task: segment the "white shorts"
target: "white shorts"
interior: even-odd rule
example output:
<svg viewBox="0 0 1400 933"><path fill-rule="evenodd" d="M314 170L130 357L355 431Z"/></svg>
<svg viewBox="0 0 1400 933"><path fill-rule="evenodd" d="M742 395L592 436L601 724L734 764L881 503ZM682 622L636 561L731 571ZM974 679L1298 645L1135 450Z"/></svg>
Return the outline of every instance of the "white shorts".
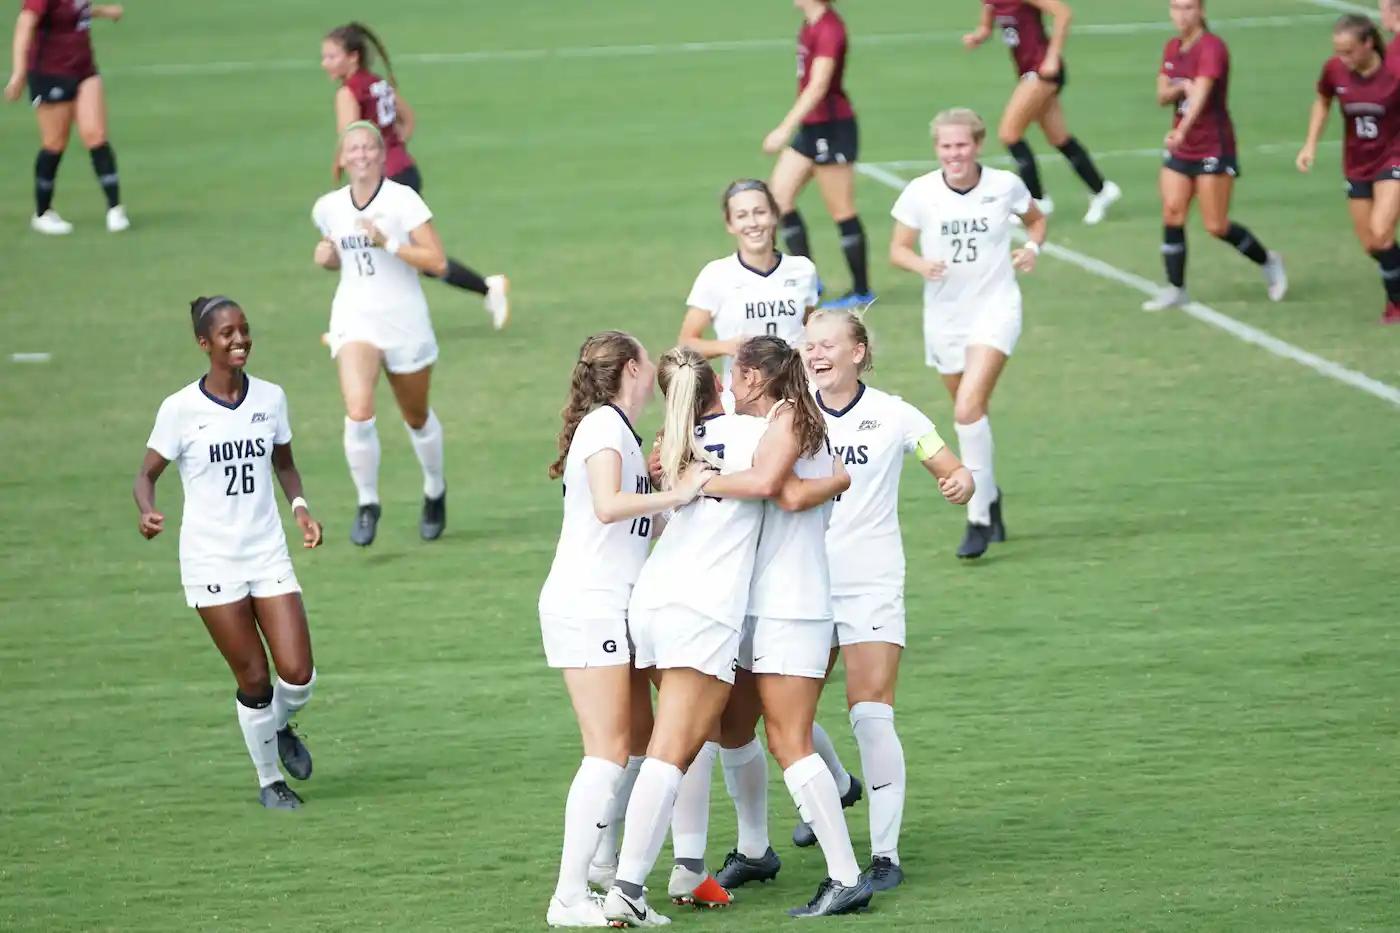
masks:
<svg viewBox="0 0 1400 933"><path fill-rule="evenodd" d="M1022 313L1019 299L1007 299L1005 303L981 305L971 312L964 310L953 312L942 309L925 309L924 326L926 365L935 368L943 375L961 374L965 369L966 349L970 344L990 346L1008 356L1012 355L1022 330Z"/></svg>
<svg viewBox="0 0 1400 933"><path fill-rule="evenodd" d="M903 593L869 593L855 595L831 597L838 640L841 646L873 642L894 644L903 647L906 643L906 626Z"/></svg>
<svg viewBox="0 0 1400 933"><path fill-rule="evenodd" d="M419 372L436 362L439 352L435 337L431 332L421 335L416 339L405 340L400 337L387 341L370 334L351 329L337 330L333 328L329 335L331 356L335 359L341 347L352 342L367 343L379 349L383 358L383 365L388 372L398 374Z"/></svg>
<svg viewBox="0 0 1400 933"><path fill-rule="evenodd" d="M744 639L740 648L740 666L756 674L774 674L826 679L831 650L835 645L833 620L797 620L750 616L745 619Z"/></svg>
<svg viewBox="0 0 1400 933"><path fill-rule="evenodd" d="M184 586L188 606L197 609L235 603L249 597L261 599L302 592L299 582L292 568L288 566L282 574L265 578L260 580Z"/></svg>
<svg viewBox="0 0 1400 933"><path fill-rule="evenodd" d="M630 621L635 653L635 666L639 669L655 668L662 669L686 668L696 670L732 685L738 665L741 632L689 608L677 606L667 606L651 610L632 610Z"/></svg>
<svg viewBox="0 0 1400 933"><path fill-rule="evenodd" d="M625 615L600 619L584 619L541 613L540 622L542 636L548 666L552 668L587 668L613 666L629 664L632 658Z"/></svg>

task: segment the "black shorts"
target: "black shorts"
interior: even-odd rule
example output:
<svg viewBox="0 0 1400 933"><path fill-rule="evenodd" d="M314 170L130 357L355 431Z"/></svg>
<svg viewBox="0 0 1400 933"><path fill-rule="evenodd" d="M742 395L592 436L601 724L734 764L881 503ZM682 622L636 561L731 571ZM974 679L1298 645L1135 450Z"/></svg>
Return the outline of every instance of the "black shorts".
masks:
<svg viewBox="0 0 1400 933"><path fill-rule="evenodd" d="M1163 166L1172 171L1193 178L1200 176L1226 175L1233 178L1241 176L1237 156L1231 155L1195 160L1185 160L1167 154Z"/></svg>
<svg viewBox="0 0 1400 933"><path fill-rule="evenodd" d="M856 163L858 157L859 145L858 127L855 118L848 118L819 123L803 125L790 142L791 148L819 165Z"/></svg>
<svg viewBox="0 0 1400 933"><path fill-rule="evenodd" d="M52 75L32 72L28 74L28 86L32 104L36 107L40 104L70 102L76 100L78 89L81 83L94 75L74 76Z"/></svg>
<svg viewBox="0 0 1400 933"><path fill-rule="evenodd" d="M420 172L416 164L410 166L397 174L392 176L390 180L409 187L421 195L423 182Z"/></svg>
<svg viewBox="0 0 1400 933"><path fill-rule="evenodd" d="M1059 72L1052 78L1044 78L1034 71L1030 71L1022 74L1021 80L1029 80L1033 74L1037 79L1048 81L1056 86L1056 95L1060 94L1064 89L1067 84L1067 65L1062 61Z"/></svg>
<svg viewBox="0 0 1400 933"><path fill-rule="evenodd" d="M1382 181L1400 180L1400 166L1391 166L1372 179L1358 179L1346 178L1347 198L1353 200L1371 200L1374 195L1374 183Z"/></svg>

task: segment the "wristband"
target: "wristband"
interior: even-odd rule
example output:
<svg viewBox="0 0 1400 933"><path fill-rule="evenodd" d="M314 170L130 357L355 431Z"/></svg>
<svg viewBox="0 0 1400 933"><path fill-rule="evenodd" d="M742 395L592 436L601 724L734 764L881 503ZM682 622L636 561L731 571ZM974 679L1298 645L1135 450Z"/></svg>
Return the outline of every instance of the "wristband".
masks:
<svg viewBox="0 0 1400 933"><path fill-rule="evenodd" d="M394 237L387 237L384 243L383 248L392 255L397 255L404 244L398 239Z"/></svg>
<svg viewBox="0 0 1400 933"><path fill-rule="evenodd" d="M1041 245L1033 240L1027 240L1025 246L1025 247L1038 256L1041 251Z"/></svg>
<svg viewBox="0 0 1400 933"><path fill-rule="evenodd" d="M305 498L301 496L297 496L292 500L291 505L293 512L298 508L306 509L309 513L309 508Z"/></svg>

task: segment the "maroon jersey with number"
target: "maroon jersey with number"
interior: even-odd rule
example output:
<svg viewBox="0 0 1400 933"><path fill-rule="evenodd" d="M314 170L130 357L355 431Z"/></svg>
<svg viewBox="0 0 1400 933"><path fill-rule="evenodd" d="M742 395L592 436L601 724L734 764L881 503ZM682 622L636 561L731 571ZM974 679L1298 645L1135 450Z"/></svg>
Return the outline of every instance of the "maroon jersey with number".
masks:
<svg viewBox="0 0 1400 933"><path fill-rule="evenodd" d="M1037 72L1049 48L1049 39L1044 27L1041 10L1021 0L983 0L985 6L992 11L996 28L1001 30L1004 43L1008 46L1017 75Z"/></svg>
<svg viewBox="0 0 1400 933"><path fill-rule="evenodd" d="M386 157L385 176L392 177L413 166L413 161L397 129L397 101L395 91L390 82L367 70L361 68L345 80L344 86L352 92L359 108L359 119L373 123L380 128Z"/></svg>
<svg viewBox="0 0 1400 933"><path fill-rule="evenodd" d="M1317 84L1318 94L1326 98L1337 100L1345 122L1344 133L1343 167L1346 178L1357 181L1372 181L1389 168L1400 165L1400 81L1383 66L1370 76L1363 76L1351 70L1339 58L1333 57L1325 63Z"/></svg>
<svg viewBox="0 0 1400 933"><path fill-rule="evenodd" d="M855 113L843 87L844 69L848 46L847 35L843 20L830 7L815 23L804 23L798 37L798 92L805 90L810 81L812 63L821 56L835 60L835 68L827 94L803 120L804 125L854 118Z"/></svg>
<svg viewBox="0 0 1400 933"><path fill-rule="evenodd" d="M86 78L97 72L90 41L91 9L90 0L23 0L23 9L37 15L38 23L29 55L28 70L33 73L67 77Z"/></svg>
<svg viewBox="0 0 1400 933"><path fill-rule="evenodd" d="M1170 153L1174 157L1188 161L1198 161L1210 158L1220 158L1236 155L1236 140L1232 121L1228 110L1229 52L1225 42L1213 33L1206 32L1188 49L1183 50L1180 37L1171 38L1165 46L1161 73L1175 83L1197 78L1212 78L1214 83L1200 114L1180 145ZM1174 114L1173 127L1179 126L1186 103L1184 99L1178 105Z"/></svg>

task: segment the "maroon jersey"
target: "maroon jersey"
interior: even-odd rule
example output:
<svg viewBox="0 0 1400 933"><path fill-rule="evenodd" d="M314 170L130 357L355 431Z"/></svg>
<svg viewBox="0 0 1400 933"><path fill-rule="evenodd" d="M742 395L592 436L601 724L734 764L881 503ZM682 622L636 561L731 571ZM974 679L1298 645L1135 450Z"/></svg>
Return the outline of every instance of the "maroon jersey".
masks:
<svg viewBox="0 0 1400 933"><path fill-rule="evenodd" d="M1004 43L1008 46L1017 75L1038 72L1049 48L1049 39L1044 27L1041 10L1021 0L983 0L984 6L992 11L996 27L1001 29Z"/></svg>
<svg viewBox="0 0 1400 933"><path fill-rule="evenodd" d="M38 74L83 78L94 75L97 71L90 42L91 8L90 0L23 0L23 9L37 15L38 21L36 31L29 55L28 71Z"/></svg>
<svg viewBox="0 0 1400 933"><path fill-rule="evenodd" d="M1318 94L1330 100L1336 97L1345 122L1343 163L1345 178L1357 181L1371 181L1393 166L1400 166L1400 81L1383 66L1367 78L1353 71L1334 56L1325 63L1317 84Z"/></svg>
<svg viewBox="0 0 1400 933"><path fill-rule="evenodd" d="M834 58L835 68L827 94L803 120L804 125L854 118L855 113L843 87L844 66L848 47L847 33L843 21L834 10L829 8L815 23L804 23L798 37L798 92L805 90L809 83L812 63L818 57Z"/></svg>
<svg viewBox="0 0 1400 933"><path fill-rule="evenodd" d="M386 158L385 176L392 177L413 166L413 161L397 129L397 101L395 91L390 82L367 70L360 69L346 79L343 85L352 92L359 109L359 119L370 122L379 127L383 140Z"/></svg>
<svg viewBox="0 0 1400 933"><path fill-rule="evenodd" d="M1172 38L1165 46L1161 73L1174 83L1197 78L1214 78L1214 84L1200 114L1177 149L1169 153L1175 158L1192 161L1236 155L1236 140L1232 121L1228 110L1229 52L1225 42L1213 33L1206 32L1188 49L1182 50L1182 40L1178 37ZM1174 114L1173 127L1179 126L1186 103L1183 98Z"/></svg>

